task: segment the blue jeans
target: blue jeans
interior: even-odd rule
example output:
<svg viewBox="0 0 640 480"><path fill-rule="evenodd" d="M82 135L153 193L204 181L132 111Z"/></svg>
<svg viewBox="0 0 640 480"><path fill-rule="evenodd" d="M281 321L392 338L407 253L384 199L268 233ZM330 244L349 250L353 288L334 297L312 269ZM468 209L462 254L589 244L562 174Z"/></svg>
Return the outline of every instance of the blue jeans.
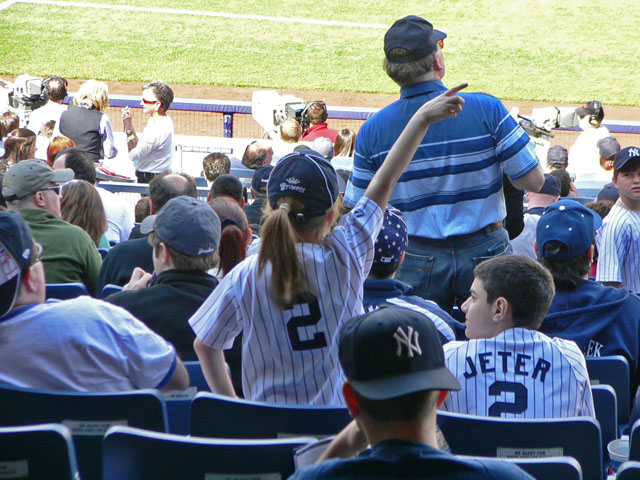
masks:
<svg viewBox="0 0 640 480"><path fill-rule="evenodd" d="M492 256L511 254L511 248L506 230L502 229L492 232L481 231L477 233L443 239L433 239L410 237L404 261L400 267L396 276L397 279L413 286L413 294L434 301L447 312L451 312L454 305L460 306L469 295L469 290L474 278L473 271L476 265Z"/></svg>

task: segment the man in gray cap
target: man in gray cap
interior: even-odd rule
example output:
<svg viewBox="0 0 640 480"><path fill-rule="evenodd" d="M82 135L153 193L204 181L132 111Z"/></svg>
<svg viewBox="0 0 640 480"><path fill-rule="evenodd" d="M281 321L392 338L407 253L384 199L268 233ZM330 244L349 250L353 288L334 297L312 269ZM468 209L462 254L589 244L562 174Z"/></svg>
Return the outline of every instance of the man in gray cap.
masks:
<svg viewBox="0 0 640 480"><path fill-rule="evenodd" d="M322 455L320 463L298 471L291 478L295 480L341 478L360 479L467 479L530 479L531 477L513 465L494 459L464 459L456 457L439 449L436 422L436 409L445 399L449 391L460 390L460 384L445 365L443 350L435 325L420 313L393 305L353 318L345 323L339 332L339 361L347 379L342 388L347 407L354 420L335 438Z"/></svg>
<svg viewBox="0 0 640 480"><path fill-rule="evenodd" d="M156 388L167 393L187 389L189 381L188 375L173 346L164 340L127 312L102 301L83 296L67 301L45 302L45 279L42 261L43 248L35 241L27 224L17 212L0 212L0 339L0 382L19 387L89 392L106 392L127 391L142 388Z"/></svg>
<svg viewBox="0 0 640 480"><path fill-rule="evenodd" d="M136 267L128 284L124 286L123 291L111 295L105 300L126 309L152 329L174 345L183 360L198 360L193 348L195 335L187 321L201 305L218 283L217 279L206 272L218 264L218 249L221 229L219 217L205 202L186 196L180 196L168 201L158 214L146 218L141 224L141 232L148 235L148 240L153 248L153 274Z"/></svg>
<svg viewBox="0 0 640 480"><path fill-rule="evenodd" d="M45 163L35 160L24 160L11 167L3 179L2 192L9 210L18 211L30 227L36 240L43 248L43 261L47 283L64 283L79 282L84 283L90 293L94 293L101 264L101 257L91 238L84 230L61 219L59 190L61 182L66 182L75 178L72 169L53 170Z"/></svg>
<svg viewBox="0 0 640 480"><path fill-rule="evenodd" d="M416 295L435 301L446 311L451 311L453 305L462 303L467 296L473 279L473 269L479 258L509 253L509 237L503 226L506 210L502 186L503 170L517 189L537 192L544 182L542 170L528 136L511 116L499 99L481 93L461 93L466 103L463 111L457 116L431 126L407 169L398 182L389 203L402 211L409 230L409 244L406 258L398 273L398 279L413 286ZM346 206L353 207L360 198L409 120L424 103L447 90L442 81L446 71L443 50L446 34L433 28L432 24L420 17L409 16L396 21L384 36L385 72L401 87L400 99L381 110L364 123L358 134L353 167L343 200Z"/></svg>
<svg viewBox="0 0 640 480"><path fill-rule="evenodd" d="M568 152L564 146L558 145L550 147L547 153L547 170L549 171L563 169L561 170L566 170L568 165Z"/></svg>

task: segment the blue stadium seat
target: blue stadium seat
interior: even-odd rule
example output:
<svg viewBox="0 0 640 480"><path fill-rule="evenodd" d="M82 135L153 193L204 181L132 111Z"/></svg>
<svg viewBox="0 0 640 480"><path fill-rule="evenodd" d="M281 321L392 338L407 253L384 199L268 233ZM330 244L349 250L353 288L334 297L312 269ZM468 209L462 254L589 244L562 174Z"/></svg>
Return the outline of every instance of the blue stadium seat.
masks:
<svg viewBox="0 0 640 480"><path fill-rule="evenodd" d="M592 385L604 384L611 385L615 391L617 396L618 424L622 426L627 424L629 419L631 394L630 389L630 371L628 362L626 358L620 355L615 356L593 357L586 358L586 364Z"/></svg>
<svg viewBox="0 0 640 480"><path fill-rule="evenodd" d="M640 420L637 420L633 425L629 436L630 446L629 459L640 462Z"/></svg>
<svg viewBox="0 0 640 480"><path fill-rule="evenodd" d="M110 295L121 291L123 287L118 285L112 284L108 284L103 287L103 288L101 292L101 298L104 299L108 297Z"/></svg>
<svg viewBox="0 0 640 480"><path fill-rule="evenodd" d="M71 431L76 452L82 480L100 479L101 465L101 442L105 432L110 426L123 424L158 431L166 432L168 427L165 402L161 394L156 390L145 390L117 393L84 393L20 388L0 385L0 426L28 425L53 422L65 424Z"/></svg>
<svg viewBox="0 0 640 480"><path fill-rule="evenodd" d="M207 181L205 177L195 177L196 186L199 187L208 187L208 185Z"/></svg>
<svg viewBox="0 0 640 480"><path fill-rule="evenodd" d="M103 442L103 480L133 480L148 479L161 480L219 478L267 478L258 474L272 474L268 478L286 478L294 472L293 450L314 440L310 438L299 438L260 440L238 440L201 438L151 432L136 428L115 426L108 431Z"/></svg>
<svg viewBox="0 0 640 480"><path fill-rule="evenodd" d="M98 248L98 252L100 253L102 259L104 259L108 253L109 251L109 249L105 248Z"/></svg>
<svg viewBox="0 0 640 480"><path fill-rule="evenodd" d="M0 428L0 478L27 478L33 480L42 480L54 478L62 480L77 480L79 476L74 447L69 429L63 425L50 423L37 425L9 427Z"/></svg>
<svg viewBox="0 0 640 480"><path fill-rule="evenodd" d="M75 298L84 295L88 295L88 291L85 285L79 282L72 283L68 283L46 284L46 293L45 295L46 299L56 299L65 300Z"/></svg>
<svg viewBox="0 0 640 480"><path fill-rule="evenodd" d="M588 417L578 417L554 419L506 419L491 417L482 417L438 411L437 421L448 444L454 454L490 457L508 457L523 458L561 456L567 456L575 458L581 466L585 480L601 480L604 473L600 427L595 419Z"/></svg>
<svg viewBox="0 0 640 480"><path fill-rule="evenodd" d="M190 380L190 386L195 386L198 392L211 392L210 388L205 378L199 361L185 361L184 364L189 374Z"/></svg>
<svg viewBox="0 0 640 480"><path fill-rule="evenodd" d="M603 457L606 463L608 459L607 445L611 441L618 438L617 407L617 400L615 391L610 385L603 384L592 386L593 397L595 410L595 415L600 425L602 437Z"/></svg>
<svg viewBox="0 0 640 480"><path fill-rule="evenodd" d="M616 476L616 480L636 480L640 479L640 462L636 461L627 461L622 464L618 470Z"/></svg>
<svg viewBox="0 0 640 480"><path fill-rule="evenodd" d="M577 460L572 457L544 457L542 458L532 458L528 459L512 458L506 458L500 459L507 462L512 463L518 466L523 470L531 475L537 480L582 480L583 476L581 467ZM485 457L474 457L460 456L466 458L481 459Z"/></svg>
<svg viewBox="0 0 640 480"><path fill-rule="evenodd" d="M338 407L320 407L285 405L278 405L234 399L206 392L197 393L191 404L191 435L222 438L278 438L283 435L322 436L337 434L351 419L346 408Z"/></svg>

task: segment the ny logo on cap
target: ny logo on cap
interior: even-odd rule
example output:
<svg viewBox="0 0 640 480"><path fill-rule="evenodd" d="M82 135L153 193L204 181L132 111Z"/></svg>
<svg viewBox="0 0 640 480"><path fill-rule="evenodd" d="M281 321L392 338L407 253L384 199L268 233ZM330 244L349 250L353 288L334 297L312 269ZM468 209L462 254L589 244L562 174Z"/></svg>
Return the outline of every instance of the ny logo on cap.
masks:
<svg viewBox="0 0 640 480"><path fill-rule="evenodd" d="M414 356L414 352L418 355L423 354L418 343L419 332L414 331L413 327L409 326L407 328L407 333L404 332L400 326L399 326L393 336L397 343L396 355L400 357L402 353L402 345L406 345L407 349L408 357L411 358Z"/></svg>
<svg viewBox="0 0 640 480"><path fill-rule="evenodd" d="M636 148L637 147L633 147L628 150L629 157L639 157L640 155L640 149Z"/></svg>

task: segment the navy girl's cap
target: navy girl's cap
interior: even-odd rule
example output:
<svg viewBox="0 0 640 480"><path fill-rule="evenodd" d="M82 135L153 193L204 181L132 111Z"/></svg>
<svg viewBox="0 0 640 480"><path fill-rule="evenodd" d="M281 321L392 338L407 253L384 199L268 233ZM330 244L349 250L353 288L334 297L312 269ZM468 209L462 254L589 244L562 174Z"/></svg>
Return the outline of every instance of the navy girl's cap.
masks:
<svg viewBox="0 0 640 480"><path fill-rule="evenodd" d="M277 202L279 198L286 196L298 197L305 207L303 214L306 218L314 217L326 214L327 210L333 206L338 196L338 187L337 174L331 163L318 154L310 151L292 153L280 159L270 174L267 186L267 191L269 203L272 209L278 208Z"/></svg>

